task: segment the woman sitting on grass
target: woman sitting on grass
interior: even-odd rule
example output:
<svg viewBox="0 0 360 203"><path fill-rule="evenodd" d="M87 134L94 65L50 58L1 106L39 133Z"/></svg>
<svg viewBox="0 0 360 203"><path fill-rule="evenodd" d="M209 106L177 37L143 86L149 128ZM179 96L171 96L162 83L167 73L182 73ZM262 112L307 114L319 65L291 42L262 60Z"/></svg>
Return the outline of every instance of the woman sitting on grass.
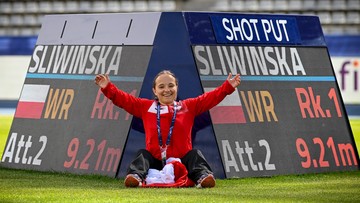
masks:
<svg viewBox="0 0 360 203"><path fill-rule="evenodd" d="M126 187L135 187L142 186L148 172L149 168L161 170L165 164L166 159L170 157L176 158L180 158L182 164L184 164L188 172L188 177L200 188L207 188L215 186L215 179L212 171L201 151L192 148L191 133L195 117L217 105L228 95L235 91L235 89L240 83L240 76L238 74L232 78L231 72L223 84L214 90L203 94L195 98L191 98L180 101L176 101L178 89L178 80L170 70L165 70L160 72L154 77L152 90L156 98L153 100L135 97L117 88L110 80L108 74L100 74L95 77L95 82L101 89L105 96L111 100L117 106L131 114L142 119L145 131L145 137L146 149L139 150L135 158L129 166L125 180Z"/></svg>

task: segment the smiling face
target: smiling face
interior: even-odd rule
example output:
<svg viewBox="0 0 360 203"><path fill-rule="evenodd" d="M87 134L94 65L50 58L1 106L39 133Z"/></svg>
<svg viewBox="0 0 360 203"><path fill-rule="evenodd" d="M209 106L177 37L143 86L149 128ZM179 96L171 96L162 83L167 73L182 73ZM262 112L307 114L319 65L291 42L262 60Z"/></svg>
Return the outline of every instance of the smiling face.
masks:
<svg viewBox="0 0 360 203"><path fill-rule="evenodd" d="M167 73L162 73L164 74L160 74L155 80L154 83L153 92L158 99L161 105L169 105L173 104L173 103L177 97L178 86L176 78L172 75Z"/></svg>

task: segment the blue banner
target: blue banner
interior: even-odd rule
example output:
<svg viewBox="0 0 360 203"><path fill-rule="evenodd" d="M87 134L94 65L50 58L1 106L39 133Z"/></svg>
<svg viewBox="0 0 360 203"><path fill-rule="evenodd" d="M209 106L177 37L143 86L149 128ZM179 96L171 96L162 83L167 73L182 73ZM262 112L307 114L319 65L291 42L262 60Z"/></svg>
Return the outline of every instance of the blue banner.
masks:
<svg viewBox="0 0 360 203"><path fill-rule="evenodd" d="M289 16L268 16L242 15L216 14L210 16L212 24L214 28L216 40L219 43L227 44L228 43L232 43L237 44L241 43L270 44L276 44L280 43L285 44L299 44L301 41L296 21L296 18Z"/></svg>

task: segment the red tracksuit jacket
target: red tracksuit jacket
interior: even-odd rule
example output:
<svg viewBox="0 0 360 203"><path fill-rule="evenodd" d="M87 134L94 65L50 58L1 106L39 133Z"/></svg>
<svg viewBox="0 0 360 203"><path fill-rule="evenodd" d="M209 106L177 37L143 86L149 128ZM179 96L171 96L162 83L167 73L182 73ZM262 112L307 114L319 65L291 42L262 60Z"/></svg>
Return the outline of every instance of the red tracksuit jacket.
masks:
<svg viewBox="0 0 360 203"><path fill-rule="evenodd" d="M195 98L190 98L177 102L177 111L176 118L170 143L167 149L167 157L181 158L189 152L192 148L191 133L195 116L207 111L221 102L224 98L235 90L229 82L226 80L223 84L214 90L203 94ZM117 88L113 83L109 83L106 87L101 89L105 96L111 100L117 106L123 109L134 116L141 118L145 129L146 149L157 159L161 160L160 148L159 144L157 128L157 101L148 99L135 97ZM162 106L160 113L160 121L162 140L165 145L167 138L174 110L172 105L167 106Z"/></svg>

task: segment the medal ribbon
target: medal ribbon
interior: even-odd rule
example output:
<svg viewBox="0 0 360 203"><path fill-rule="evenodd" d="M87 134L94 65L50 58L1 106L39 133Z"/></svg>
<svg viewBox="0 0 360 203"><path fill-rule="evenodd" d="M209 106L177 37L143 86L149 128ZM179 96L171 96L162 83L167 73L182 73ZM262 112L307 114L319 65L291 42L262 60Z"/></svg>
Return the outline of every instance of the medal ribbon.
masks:
<svg viewBox="0 0 360 203"><path fill-rule="evenodd" d="M167 138L165 146L163 146L162 138L161 134L160 123L160 109L161 107L159 102L158 101L157 110L157 126L159 143L161 151L161 153L163 164L164 166L166 163L166 151L167 147L170 143L171 138L175 121L176 117L177 109L177 105L175 101L174 102L174 112L170 126L169 132Z"/></svg>

